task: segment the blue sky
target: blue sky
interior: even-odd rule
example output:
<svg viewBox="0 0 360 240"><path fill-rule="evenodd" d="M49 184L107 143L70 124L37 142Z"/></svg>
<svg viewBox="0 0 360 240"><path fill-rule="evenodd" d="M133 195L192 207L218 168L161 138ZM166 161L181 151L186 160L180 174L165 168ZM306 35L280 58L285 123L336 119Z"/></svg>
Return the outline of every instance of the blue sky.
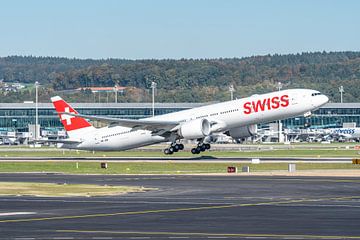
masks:
<svg viewBox="0 0 360 240"><path fill-rule="evenodd" d="M116 58L139 59L240 57L256 55L293 53L319 51L360 51L360 1L352 0L247 0L101 0L60 0L56 1L42 0L8 0L1 2L0 27L0 56L17 55L53 56L84 58Z"/></svg>

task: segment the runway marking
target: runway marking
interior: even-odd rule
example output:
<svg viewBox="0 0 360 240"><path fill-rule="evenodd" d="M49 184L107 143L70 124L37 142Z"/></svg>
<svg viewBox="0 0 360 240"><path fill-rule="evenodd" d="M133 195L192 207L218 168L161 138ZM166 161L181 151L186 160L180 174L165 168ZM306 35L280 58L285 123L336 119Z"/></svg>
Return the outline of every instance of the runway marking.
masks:
<svg viewBox="0 0 360 240"><path fill-rule="evenodd" d="M300 235L294 234L285 234L257 233L215 233L193 232L149 232L143 231L145 232L129 231L107 231L85 230L56 230L57 232L68 233L78 233L101 234L136 235L144 235L153 236L160 235L165 236L163 235L172 236L189 236L193 237L198 236L198 237L219 238L237 237L266 238L289 238L310 239L360 239L360 236L350 236L338 235L340 236L332 235L321 235L299 234Z"/></svg>
<svg viewBox="0 0 360 240"><path fill-rule="evenodd" d="M74 237L54 237L51 239L58 240L65 240L74 239Z"/></svg>
<svg viewBox="0 0 360 240"><path fill-rule="evenodd" d="M181 239L188 238L190 237L182 236L177 236L179 237L173 236L175 237L167 237L170 239Z"/></svg>
<svg viewBox="0 0 360 240"><path fill-rule="evenodd" d="M131 237L128 239L150 239L150 237Z"/></svg>
<svg viewBox="0 0 360 240"><path fill-rule="evenodd" d="M132 215L136 215L158 213L167 213L180 212L195 211L208 210L221 209L241 207L264 206L276 205L294 203L311 202L328 201L335 200L335 201L339 200L360 199L360 196L347 196L345 197L322 198L314 199L308 199L308 198L280 201L267 202L253 203L233 204L208 206L198 207L180 208L168 209L146 210L138 211L120 212L110 213L88 214L80 215L60 216L50 217L30 218L14 219L0 220L0 223L29 222L38 221L56 220L60 220L77 219L84 218L107 217L111 216Z"/></svg>
<svg viewBox="0 0 360 240"><path fill-rule="evenodd" d="M22 215L27 215L36 214L36 212L3 212L5 213L0 213L0 216L7 216Z"/></svg>

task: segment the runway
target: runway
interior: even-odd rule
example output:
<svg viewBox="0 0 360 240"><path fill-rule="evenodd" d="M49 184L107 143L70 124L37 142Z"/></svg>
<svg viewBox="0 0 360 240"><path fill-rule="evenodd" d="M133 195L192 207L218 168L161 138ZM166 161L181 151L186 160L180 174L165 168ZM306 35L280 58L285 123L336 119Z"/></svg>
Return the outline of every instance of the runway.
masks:
<svg viewBox="0 0 360 240"><path fill-rule="evenodd" d="M83 198L0 197L0 239L157 239L356 239L360 239L360 229L358 225L360 218L360 178L274 177L240 176L125 176L34 174L0 174L0 181L20 181L66 183L87 183L117 185L134 185L157 188L157 190L120 196Z"/></svg>
<svg viewBox="0 0 360 240"><path fill-rule="evenodd" d="M231 162L246 163L250 163L254 158L259 159L264 162L272 163L289 162L296 163L303 162L314 163L318 162L325 163L351 163L353 158L349 157L215 157L211 156L189 157L177 157L175 156L169 157L163 156L165 157L0 157L0 162L3 161L47 161L45 162L54 161L85 161L90 162L90 161L127 162L162 162L166 161L183 162L199 162L197 163L203 162L222 163Z"/></svg>

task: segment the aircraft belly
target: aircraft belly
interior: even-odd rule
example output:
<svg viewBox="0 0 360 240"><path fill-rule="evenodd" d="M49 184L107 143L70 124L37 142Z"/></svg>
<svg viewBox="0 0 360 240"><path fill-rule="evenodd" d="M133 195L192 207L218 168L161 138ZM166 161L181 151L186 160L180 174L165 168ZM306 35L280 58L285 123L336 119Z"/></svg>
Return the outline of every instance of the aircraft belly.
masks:
<svg viewBox="0 0 360 240"><path fill-rule="evenodd" d="M108 140L95 145L91 149L91 150L104 151L118 151L131 149L156 143L161 142L167 140L163 137L159 136L154 136L148 131L141 130L137 131L131 132L130 133L119 136L113 137L108 138Z"/></svg>

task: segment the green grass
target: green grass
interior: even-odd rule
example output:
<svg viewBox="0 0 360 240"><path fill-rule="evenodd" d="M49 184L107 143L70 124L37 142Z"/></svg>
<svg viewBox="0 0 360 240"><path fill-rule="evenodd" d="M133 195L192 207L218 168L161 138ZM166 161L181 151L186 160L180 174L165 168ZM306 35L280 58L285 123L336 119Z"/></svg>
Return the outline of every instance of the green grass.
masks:
<svg viewBox="0 0 360 240"><path fill-rule="evenodd" d="M48 149L35 149L32 151L28 149L18 149L9 151L5 150L0 151L0 158L3 157L173 157L197 157L202 156L225 157L301 157L360 157L359 151L351 149L292 149L270 150L248 151L208 151L198 155L194 155L187 151L183 151L170 155L164 155L161 150L155 151L129 151L107 152L94 152L84 151Z"/></svg>
<svg viewBox="0 0 360 240"><path fill-rule="evenodd" d="M195 173L226 173L228 166L235 166L240 169L243 166L250 166L251 171L262 171L287 170L288 164L286 163L263 163L259 164L233 163L180 163L165 161L161 163L141 162L112 162L108 163L108 169L100 169L100 162L78 162L78 168L76 168L76 162L0 162L0 172L51 172L77 174L172 174ZM297 170L328 169L360 169L360 166L346 163L297 163L296 166Z"/></svg>
<svg viewBox="0 0 360 240"><path fill-rule="evenodd" d="M26 195L46 197L63 197L86 196L100 196L115 195L124 194L132 192L139 192L149 190L141 187L125 186L105 186L85 184L66 184L44 183L18 182L0 182L0 195Z"/></svg>

